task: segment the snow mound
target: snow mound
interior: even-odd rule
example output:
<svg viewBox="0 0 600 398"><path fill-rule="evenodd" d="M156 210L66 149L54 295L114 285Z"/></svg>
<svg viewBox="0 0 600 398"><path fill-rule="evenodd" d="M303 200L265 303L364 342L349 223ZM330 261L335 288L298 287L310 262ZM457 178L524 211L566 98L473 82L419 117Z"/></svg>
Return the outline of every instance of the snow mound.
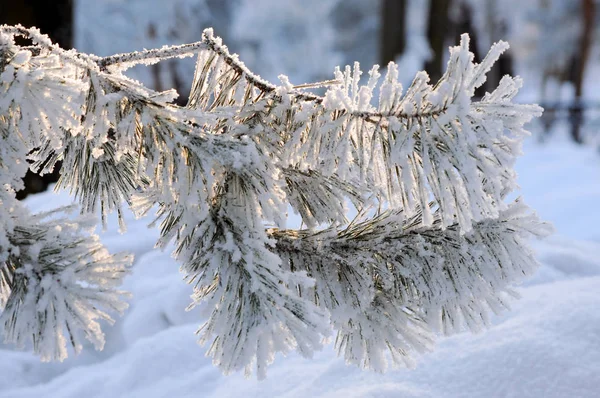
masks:
<svg viewBox="0 0 600 398"><path fill-rule="evenodd" d="M4 390L0 397L112 397L116 396L139 397L197 396L210 397L261 397L270 396L293 397L515 397L596 397L600 383L600 312L596 311L600 303L600 276L535 286L524 290L522 300L490 330L477 336L465 334L443 340L434 353L424 358L415 371L397 370L383 375L365 372L346 365L329 349L317 355L311 362L295 355L276 361L265 381L246 380L241 375L223 376L211 364L196 344L194 333L196 326L192 324L172 326L147 337L142 337L106 361L75 367L47 383ZM2 369L14 374L14 358L4 356Z"/></svg>

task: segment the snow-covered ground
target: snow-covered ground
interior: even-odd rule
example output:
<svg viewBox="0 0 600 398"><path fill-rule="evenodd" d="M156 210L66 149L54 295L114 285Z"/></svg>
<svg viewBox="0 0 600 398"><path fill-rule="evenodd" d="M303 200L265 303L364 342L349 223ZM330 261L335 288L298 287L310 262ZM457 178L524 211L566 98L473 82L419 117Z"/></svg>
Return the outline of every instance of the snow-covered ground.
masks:
<svg viewBox="0 0 600 398"><path fill-rule="evenodd" d="M240 373L223 377L204 355L205 347L197 346L195 332L202 320L197 312L185 312L191 288L182 282L176 263L165 253L151 250L157 233L144 227L148 220L137 221L130 217L128 234L118 235L115 225L101 237L113 251L127 250L136 253L136 263L124 287L133 293L129 310L113 327L105 326L107 345L103 352L95 352L90 346L78 357L71 357L63 363L42 363L30 353L17 351L8 346L0 346L0 397L365 397L600 397L600 214L600 155L595 149L578 147L559 137L555 137L543 146L530 139L517 166L524 199L545 219L555 224L557 234L542 242L533 242L542 265L538 273L520 288L522 299L514 302L513 310L495 318L493 327L479 335L463 334L442 340L434 352L421 358L417 368L393 370L384 375L361 371L344 363L330 346L310 361L295 355L277 358L265 381L247 380ZM27 199L28 205L35 210L47 209L70 201L65 194L44 193Z"/></svg>

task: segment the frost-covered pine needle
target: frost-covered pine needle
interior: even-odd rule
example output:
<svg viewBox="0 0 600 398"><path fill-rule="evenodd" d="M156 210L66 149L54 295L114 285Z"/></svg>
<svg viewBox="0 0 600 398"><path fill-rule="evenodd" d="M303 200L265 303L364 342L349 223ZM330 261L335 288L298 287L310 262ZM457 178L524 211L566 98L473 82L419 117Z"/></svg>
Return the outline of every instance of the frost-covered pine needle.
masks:
<svg viewBox="0 0 600 398"><path fill-rule="evenodd" d="M479 329L489 323L489 313L506 308L512 285L533 272L537 264L525 241L529 236L545 236L550 230L520 200L510 204L506 196L517 187L513 166L526 132L524 125L543 111L537 106L512 102L522 83L518 78L504 77L496 89L476 102L472 96L508 44L496 43L481 64L474 63L467 35L450 52L446 74L432 85L423 71L404 92L398 80L398 66L390 62L383 78L375 65L362 86L360 65L335 70L333 79L317 85L327 88L323 97L308 92L314 85L295 86L283 75L278 86L256 76L207 29L200 42L102 58L59 48L37 30L3 25L0 29L0 207L0 319L6 340L23 346L30 340L43 359L64 359L68 340L77 352L80 348L80 332L100 349L103 342L97 319L109 319L108 311L123 311L122 292L115 291L131 258L109 255L94 236L86 232L87 217L32 216L14 196L28 167L42 173L51 171L59 160L63 166L57 189L67 189L80 201L82 213L100 213L104 224L108 213L117 210L123 231L122 205L127 202L140 216L156 209L155 225L160 228L159 248L173 242L186 281L193 286L192 306L202 302L208 317L198 332L215 364L227 373L242 369L263 378L276 353L295 350L309 357L333 330L337 333L336 346L348 362L381 372L388 363L414 365L414 354L431 349L436 334ZM187 106L174 106L175 91L156 92L121 74L131 66L196 55L198 59ZM307 230L285 230L288 205L299 214ZM14 36L25 36L34 44L25 48L14 43ZM350 204L360 213L349 222Z"/></svg>

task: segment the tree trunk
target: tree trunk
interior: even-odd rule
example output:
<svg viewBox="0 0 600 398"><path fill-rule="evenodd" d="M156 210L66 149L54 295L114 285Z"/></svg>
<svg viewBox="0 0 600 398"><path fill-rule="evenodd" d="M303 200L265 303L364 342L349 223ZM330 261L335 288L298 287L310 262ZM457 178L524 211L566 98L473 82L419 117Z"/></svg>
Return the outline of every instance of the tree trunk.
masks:
<svg viewBox="0 0 600 398"><path fill-rule="evenodd" d="M404 52L406 45L406 0L384 0L381 9L381 18L382 22L381 33L380 62L382 66L386 65Z"/></svg>
<svg viewBox="0 0 600 398"><path fill-rule="evenodd" d="M425 68L429 75L433 84L440 79L444 68L443 61L447 43L446 39L450 28L449 11L451 0L431 0L429 12L427 33L428 39L432 52L432 58L426 62Z"/></svg>
<svg viewBox="0 0 600 398"><path fill-rule="evenodd" d="M585 71L592 43L594 28L595 7L594 0L581 0L582 34L579 43L578 51L574 57L573 70L574 74L573 79L573 83L575 87L575 104L571 108L570 114L571 128L571 135L574 141L578 143L583 143L583 138L581 135L581 127L583 123L583 107L581 103L581 98L583 94L583 86Z"/></svg>

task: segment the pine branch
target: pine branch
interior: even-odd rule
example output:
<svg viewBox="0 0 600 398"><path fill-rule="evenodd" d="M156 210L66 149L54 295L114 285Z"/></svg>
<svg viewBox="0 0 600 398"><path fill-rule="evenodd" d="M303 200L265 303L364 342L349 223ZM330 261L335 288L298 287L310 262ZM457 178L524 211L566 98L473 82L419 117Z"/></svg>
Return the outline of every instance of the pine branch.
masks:
<svg viewBox="0 0 600 398"><path fill-rule="evenodd" d="M68 189L80 200L83 212L121 212L124 201L142 216L157 206L155 224L160 224L159 248L173 241L187 281L194 286L194 304L205 301L211 313L201 331L201 342L212 341L209 353L224 373L255 366L260 378L276 353L296 349L309 357L332 326L338 331L337 347L350 363L384 371L388 351L395 363L413 364L412 354L430 349L435 331L452 332L467 327L475 331L487 323L488 312L503 308L510 286L535 270L536 262L523 240L529 236L544 236L548 230L520 203L509 205L505 197L517 187L513 167L528 121L542 112L538 106L512 103L522 81L506 76L496 90L473 102L473 93L507 45L497 42L481 64L474 64L466 35L451 51L446 74L433 86L421 72L403 95L396 64L390 63L383 81L376 65L370 72L366 85L360 86L360 67L337 69L323 97L304 91L312 85L293 86L284 75L277 86L252 73L207 29L200 42L103 58L61 49L33 28L2 26L0 30L0 132L6 144L0 151L0 204L15 210L0 216L0 292L6 336L19 344L33 334L35 349L45 357L64 358L63 326L77 351L76 326L99 346L102 340L94 319L106 317L96 303L113 310L123 309L111 288L124 270L125 257L110 257L94 241L74 232L61 236L50 221L34 220L13 198L30 157L33 169L46 173L61 159L64 169L58 187ZM175 91L155 92L121 74L130 66L197 54L196 70L187 107L174 106ZM300 215L308 230L283 230L288 204ZM361 211L360 217L348 224L346 201ZM29 37L33 46L16 46L13 36ZM375 217L367 217L369 205L380 207ZM43 298L42 313L30 310ZM375 91L380 91L377 107L372 103ZM35 256L39 247L48 257ZM108 273L95 276L100 267ZM34 236L43 244L31 244Z"/></svg>
<svg viewBox="0 0 600 398"><path fill-rule="evenodd" d="M280 259L271 250L272 243L267 237L256 207L257 203L252 187L248 186L246 181L233 173L228 173L217 197L210 215L198 225L188 249L179 253L184 262L182 269L186 273L188 282L194 284L194 302L207 301L212 311L207 321L198 332L202 344L212 340L208 354L213 357L213 363L227 373L245 368L247 375L251 374L254 363L259 378L266 377L266 367L273 361L275 352L288 353L292 348L309 358L321 345L321 336L329 333L326 312L319 309L308 300L294 294L286 286L296 284L307 286L313 282L309 279L282 269Z"/></svg>
<svg viewBox="0 0 600 398"><path fill-rule="evenodd" d="M75 71L62 63L59 58L36 55L15 46L13 40L2 33L0 37L0 136L2 142L0 153L0 236L0 323L6 342L15 343L19 348L32 343L34 351L44 360L63 360L67 355L67 339L75 352L80 352L82 345L80 334L84 335L98 350L104 346L104 338L97 319L113 322L108 312L122 312L127 306L120 299L127 294L114 289L119 285L131 258L122 254L111 256L99 242L98 237L89 233L95 222L88 217L78 218L61 217L58 213L73 210L65 209L32 216L15 197L15 189L22 188L22 177L26 174L28 153L38 145L59 151L71 136L71 132L65 137L65 130L76 132L82 110L76 99L84 85L77 80ZM43 37L32 37L34 43L44 48L56 48Z"/></svg>
<svg viewBox="0 0 600 398"><path fill-rule="evenodd" d="M96 223L88 218L70 219L66 217L57 217L59 212L74 210L66 208L52 212L33 216L28 220L21 218L9 236L11 250L6 260L0 263L0 279L2 312L0 322L4 329L5 341L15 343L19 348L31 341L34 351L43 361L64 360L67 356L67 342L77 354L82 348L81 333L100 351L104 345L104 337L97 319L113 322L108 312L122 313L128 305L120 299L127 293L113 289L120 285L132 258L123 254L111 256L99 242L98 237L85 232Z"/></svg>
<svg viewBox="0 0 600 398"><path fill-rule="evenodd" d="M519 81L506 78L491 98L503 105L501 110L485 101L471 104L468 100L500 53L508 46L498 43L480 65L473 64L466 36L461 46L453 49L447 73L435 87L429 86L425 74L419 75L402 98L395 65L390 64L387 77L381 86L379 109L375 111L369 102L380 74L374 68L369 83L360 89L358 85L359 69L335 72L337 80L344 82L343 87L332 87L323 98L299 92L287 83L278 87L256 77L207 30L201 44L117 56L97 63L104 66L119 62L136 62L199 52L198 65L188 107L204 111L200 120L174 106L151 100L157 95L121 76L102 73L92 67L87 71L119 92L126 93L129 102L149 103L177 118L184 117L182 125L187 134L194 134L194 126L203 126L203 130L218 135L233 133L235 137L251 136L281 168L286 167L327 171L343 179L358 173L360 181L385 203L403 207L408 217L434 198L441 210L444 227L457 223L468 232L471 222L496 215L506 193L515 188L514 175L510 171L521 142L505 135L505 128L510 128L514 134L525 134L522 125L540 112L539 107L514 105L510 102L520 85ZM140 107L132 106L134 115L125 115L128 120L135 119ZM427 213L423 220L427 225L432 220ZM140 147L129 141L130 150ZM111 125L118 125L118 120L108 120ZM207 113L212 115L212 120L206 120ZM117 207L115 202L106 207Z"/></svg>
<svg viewBox="0 0 600 398"><path fill-rule="evenodd" d="M399 215L400 210L388 210L374 217L355 221L346 228L330 228L319 231L270 230L268 234L276 240L275 250L290 270L304 272L315 280L314 288L296 287L301 297L309 297L330 313L333 326L338 330L338 346L348 362L377 370L385 369L384 352L390 350L394 363L413 364L413 354L431 348L432 332L455 333L466 329L477 331L489 324L489 312L497 313L508 305L507 300L513 293L509 286L533 274L539 265L525 242L530 237L545 237L551 232L551 227L541 221L519 200L500 213L499 218L480 221L468 234L462 235L457 225L440 231L441 220L437 212L433 227L423 227L418 215L409 220Z"/></svg>
<svg viewBox="0 0 600 398"><path fill-rule="evenodd" d="M472 62L473 56L468 50L468 39L465 35L460 47L453 48L446 75L436 86L427 85L427 75L419 74L403 98L397 79L397 67L390 63L386 78L380 87L380 102L377 110L369 104L380 75L375 66L367 85L359 88L358 81L361 73L358 67L336 72L336 80L344 83L329 89L324 98L297 92L284 78L280 87L264 82L250 72L217 41L212 51L200 52L189 105L209 112L241 106L243 119L223 121L229 129L240 128L242 134L249 134L261 146L268 148L271 156L284 165L303 169L324 170L341 178L360 175L359 182L364 184L385 203L403 207L408 217L433 197L441 209L444 228L457 223L467 232L472 222L497 215L506 193L515 188L514 176L510 170L519 151L519 135L527 134L522 125L541 112L540 107L511 104L521 82L507 77L496 91L479 103L470 101L475 89L481 85L487 71L507 45L499 42L482 63L477 65ZM489 106L491 98L502 105L502 112ZM432 216L425 214L424 223L429 225ZM504 135L507 127L513 132L511 138ZM204 38L210 44L210 32ZM251 95L255 88L259 94Z"/></svg>

